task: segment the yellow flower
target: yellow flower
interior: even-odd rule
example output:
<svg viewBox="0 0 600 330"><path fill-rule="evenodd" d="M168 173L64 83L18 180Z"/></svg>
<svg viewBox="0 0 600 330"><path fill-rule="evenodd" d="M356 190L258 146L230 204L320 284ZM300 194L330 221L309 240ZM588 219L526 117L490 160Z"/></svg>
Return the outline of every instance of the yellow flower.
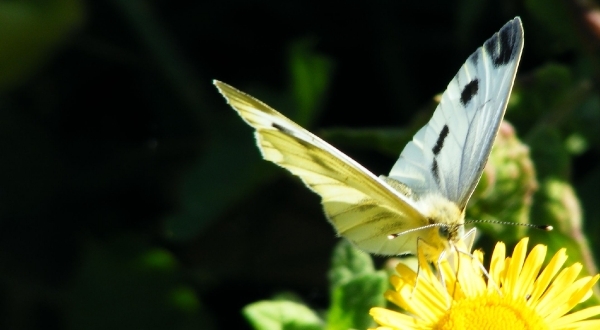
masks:
<svg viewBox="0 0 600 330"><path fill-rule="evenodd" d="M473 257L460 253L450 266L448 261L442 262L439 271L444 283L440 281L426 261L423 255L419 255L420 273L418 277L414 271L402 264L397 265L398 276L392 276L391 281L395 291L389 290L385 293L386 298L403 309L404 313L397 312L383 308L372 308L370 313L379 325L378 330L389 329L511 329L600 329L600 319L588 319L600 313L600 306L591 307L566 315L576 305L590 297L592 288L598 279L599 275L576 279L583 267L578 263L560 270L568 257L562 248L542 271L542 266L546 253L546 246L536 245L527 257L528 238L524 238L516 246L512 257L505 257L505 245L499 242L494 249L488 276L482 273L482 253L476 250Z"/></svg>

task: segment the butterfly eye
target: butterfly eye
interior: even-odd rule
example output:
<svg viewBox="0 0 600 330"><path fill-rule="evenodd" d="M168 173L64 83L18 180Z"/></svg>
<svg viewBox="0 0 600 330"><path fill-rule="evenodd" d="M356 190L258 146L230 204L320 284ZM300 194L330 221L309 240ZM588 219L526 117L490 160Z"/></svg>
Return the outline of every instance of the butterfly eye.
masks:
<svg viewBox="0 0 600 330"><path fill-rule="evenodd" d="M447 239L449 239L450 235L450 227L448 226L440 226L439 229L439 233L440 237Z"/></svg>

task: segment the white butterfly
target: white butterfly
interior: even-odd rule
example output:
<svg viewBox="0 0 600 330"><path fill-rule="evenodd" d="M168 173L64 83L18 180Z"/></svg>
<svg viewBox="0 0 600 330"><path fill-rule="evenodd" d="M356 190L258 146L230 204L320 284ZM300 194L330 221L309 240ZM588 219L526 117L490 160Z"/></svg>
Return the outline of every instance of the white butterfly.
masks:
<svg viewBox="0 0 600 330"><path fill-rule="evenodd" d="M220 92L247 123L256 129L255 137L264 158L285 168L302 179L307 186L321 196L325 214L340 235L345 237L362 250L382 255L416 254L418 241L422 242L428 259L432 261L463 237L465 209L485 166L508 102L523 47L523 31L521 21L518 17L509 22L471 55L450 83L431 119L406 146L388 176L376 176L352 159L262 102L220 81L213 81Z"/></svg>

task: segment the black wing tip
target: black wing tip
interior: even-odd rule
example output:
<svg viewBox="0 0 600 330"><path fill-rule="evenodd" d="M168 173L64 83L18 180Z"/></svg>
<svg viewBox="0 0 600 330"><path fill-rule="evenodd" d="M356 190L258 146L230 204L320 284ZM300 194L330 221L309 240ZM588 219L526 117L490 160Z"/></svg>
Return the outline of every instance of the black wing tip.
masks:
<svg viewBox="0 0 600 330"><path fill-rule="evenodd" d="M498 33L499 34L501 34L504 30L509 35L514 37L516 42L523 38L523 27L521 18L517 15L516 17L509 21L502 27Z"/></svg>
<svg viewBox="0 0 600 330"><path fill-rule="evenodd" d="M490 57L495 67L498 67L506 65L517 60L521 53L523 46L523 29L521 20L518 16L505 24L501 29L485 42L483 47Z"/></svg>
<svg viewBox="0 0 600 330"><path fill-rule="evenodd" d="M468 59L473 65L478 65L479 57L484 51L488 53L494 64L497 67L505 65L518 58L522 52L523 44L523 29L522 22L519 16L516 17L508 21L502 28L486 41L483 46L477 49L474 53L470 55Z"/></svg>
<svg viewBox="0 0 600 330"><path fill-rule="evenodd" d="M505 30L507 30L511 31L511 34L522 34L523 28L521 17L517 16L516 17L510 20L506 23L504 25L499 31L498 34Z"/></svg>

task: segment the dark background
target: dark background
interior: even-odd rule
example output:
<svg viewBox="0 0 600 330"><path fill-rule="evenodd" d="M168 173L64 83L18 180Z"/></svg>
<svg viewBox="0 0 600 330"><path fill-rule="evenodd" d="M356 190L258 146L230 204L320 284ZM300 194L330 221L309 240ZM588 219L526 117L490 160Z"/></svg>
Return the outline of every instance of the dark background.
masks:
<svg viewBox="0 0 600 330"><path fill-rule="evenodd" d="M537 68L552 62L567 68L569 82L556 88L587 84L585 99L561 105L570 111L554 125L560 142L578 134L586 146L568 156L564 179L572 182L581 198L592 244L598 232L600 217L597 210L599 171L598 44L595 3L568 1L374 1L370 2L286 1L158 1L124 0L100 1L66 0L32 1L0 1L0 283L0 329L173 329L248 328L239 309L281 291L294 291L315 309L327 308L328 296L326 276L331 250L337 239L321 212L318 197L285 172L261 160L250 130L227 105L211 83L216 78L256 96L319 135L334 127L403 129L413 133L419 119L431 115L434 94L441 93L467 57L509 19L520 15L525 28L525 48L516 82L526 86ZM377 174L388 173L400 149L393 155L333 139L333 143ZM508 111L507 120L517 123L517 132L528 131L542 113Z"/></svg>

